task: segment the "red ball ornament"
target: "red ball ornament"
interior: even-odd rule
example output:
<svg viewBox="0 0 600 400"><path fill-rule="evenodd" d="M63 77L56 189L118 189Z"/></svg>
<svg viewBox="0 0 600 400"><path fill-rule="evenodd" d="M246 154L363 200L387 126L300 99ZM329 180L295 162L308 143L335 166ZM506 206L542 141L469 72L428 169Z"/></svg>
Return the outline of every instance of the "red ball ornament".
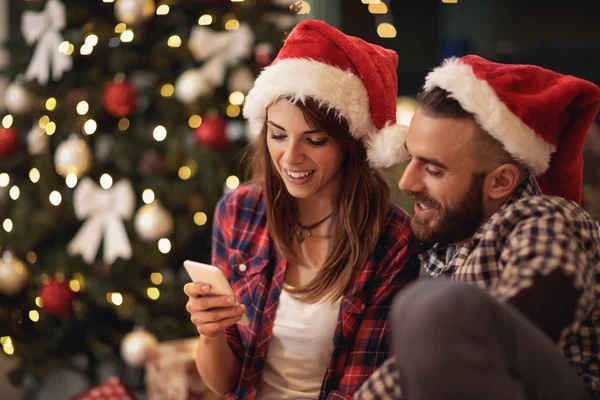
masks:
<svg viewBox="0 0 600 400"><path fill-rule="evenodd" d="M126 81L115 81L107 85L104 91L103 98L103 105L106 110L111 116L121 118L131 114L136 109L137 101L137 92L134 85Z"/></svg>
<svg viewBox="0 0 600 400"><path fill-rule="evenodd" d="M43 307L48 314L56 316L67 316L71 311L72 304L75 299L75 293L70 288L66 282L59 282L55 280L51 280L51 281L43 285L40 291L40 296L43 302Z"/></svg>
<svg viewBox="0 0 600 400"><path fill-rule="evenodd" d="M19 144L19 140L16 129L12 128L5 128L0 125L0 157L5 157L13 153L13 151L17 148Z"/></svg>
<svg viewBox="0 0 600 400"><path fill-rule="evenodd" d="M218 116L207 116L202 122L200 126L195 131L195 136L197 143L216 151L225 150L229 145L229 141L226 134L226 121L222 118Z"/></svg>

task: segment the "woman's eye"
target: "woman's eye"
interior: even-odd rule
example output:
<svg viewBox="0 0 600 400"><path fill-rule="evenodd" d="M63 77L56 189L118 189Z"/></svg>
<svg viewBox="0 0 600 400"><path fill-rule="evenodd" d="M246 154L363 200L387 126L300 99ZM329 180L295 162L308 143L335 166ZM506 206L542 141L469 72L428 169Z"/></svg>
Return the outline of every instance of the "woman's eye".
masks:
<svg viewBox="0 0 600 400"><path fill-rule="evenodd" d="M281 140L285 138L287 136L282 134L271 133L270 136L271 139L276 140Z"/></svg>
<svg viewBox="0 0 600 400"><path fill-rule="evenodd" d="M328 140L329 139L316 140L308 138L307 141L310 144L314 146L319 147L324 146Z"/></svg>

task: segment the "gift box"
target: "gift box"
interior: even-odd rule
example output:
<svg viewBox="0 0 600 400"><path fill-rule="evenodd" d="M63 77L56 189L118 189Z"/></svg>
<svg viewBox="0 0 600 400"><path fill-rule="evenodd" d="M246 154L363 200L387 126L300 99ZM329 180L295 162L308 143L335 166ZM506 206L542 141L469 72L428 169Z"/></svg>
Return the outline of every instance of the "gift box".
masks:
<svg viewBox="0 0 600 400"><path fill-rule="evenodd" d="M197 371L195 361L198 338L192 338L167 342L162 342L152 349L146 362L146 392L148 400L211 400L224 399L212 392L204 385Z"/></svg>
<svg viewBox="0 0 600 400"><path fill-rule="evenodd" d="M120 378L114 377L97 386L93 387L74 397L70 400L135 400L135 397Z"/></svg>

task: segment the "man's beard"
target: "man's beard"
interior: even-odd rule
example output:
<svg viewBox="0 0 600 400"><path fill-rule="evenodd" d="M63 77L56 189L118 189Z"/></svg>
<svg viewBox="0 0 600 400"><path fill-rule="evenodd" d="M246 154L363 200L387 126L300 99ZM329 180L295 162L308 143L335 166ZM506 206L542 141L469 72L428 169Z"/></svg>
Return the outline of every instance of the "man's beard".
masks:
<svg viewBox="0 0 600 400"><path fill-rule="evenodd" d="M483 202L483 186L486 174L481 173L472 175L471 185L459 204L454 207L442 211L438 202L424 194L412 192L407 193L417 201L429 207L433 208L436 212L434 226L430 227L426 221L417 216L414 216L411 223L412 230L416 237L422 241L445 244L462 241L473 236L482 222L484 213Z"/></svg>

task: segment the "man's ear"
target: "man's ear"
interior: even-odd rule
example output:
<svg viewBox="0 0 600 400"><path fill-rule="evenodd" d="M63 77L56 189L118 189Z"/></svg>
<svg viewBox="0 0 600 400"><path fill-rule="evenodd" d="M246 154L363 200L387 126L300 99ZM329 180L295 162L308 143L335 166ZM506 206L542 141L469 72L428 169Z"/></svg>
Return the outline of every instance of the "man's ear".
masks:
<svg viewBox="0 0 600 400"><path fill-rule="evenodd" d="M499 166L489 173L486 178L485 186L487 195L494 200L498 200L506 198L516 189L520 182L521 174L519 168L513 164L507 163Z"/></svg>

